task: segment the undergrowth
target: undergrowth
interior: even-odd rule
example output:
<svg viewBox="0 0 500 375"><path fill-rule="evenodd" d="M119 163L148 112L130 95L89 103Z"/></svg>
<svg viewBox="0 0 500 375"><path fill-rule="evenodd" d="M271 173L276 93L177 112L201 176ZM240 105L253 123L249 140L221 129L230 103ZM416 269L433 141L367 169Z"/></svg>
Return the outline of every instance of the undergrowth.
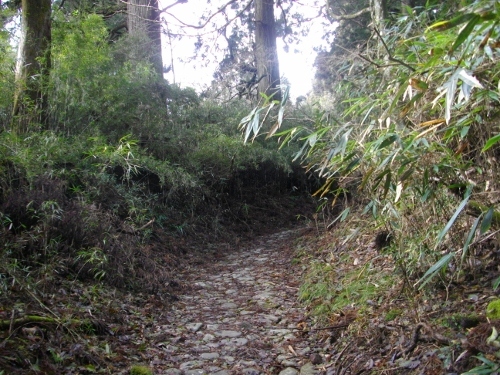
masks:
<svg viewBox="0 0 500 375"><path fill-rule="evenodd" d="M154 292L168 284L174 271L176 258L199 246L208 242L234 242L261 230L277 230L292 223L296 214L293 207L308 207L311 201L297 198L309 194L315 182L309 183L299 165L292 163L274 142L259 141L252 145L244 145L237 127L238 121L249 108L247 103L237 100L223 104L201 98L192 88L182 88L157 78L138 37L124 37L114 43L109 43L107 20L100 15L77 11L70 15L58 10L53 13L51 83L43 88L49 103L47 124L30 123L26 129L11 126L17 120L10 117L11 103L7 100L15 73L7 67L14 54L2 55L0 62L0 118L3 130L0 134L0 211L2 247L0 273L5 287L28 276L31 283L40 278L39 288L52 282L51 272L66 278L101 281L111 286ZM8 46L8 37L2 33L0 41L6 52L13 52Z"/></svg>
<svg viewBox="0 0 500 375"><path fill-rule="evenodd" d="M248 141L254 138L261 132L267 131L267 137L278 137L283 148L293 144L296 160L301 160L307 170L324 178L324 185L313 194L320 199L322 210L335 215L325 227L331 228L353 215L360 215L366 219L352 222L352 231L365 231L357 223L373 222L369 225L385 232L391 239L390 253L404 273L407 283L417 290L439 288L464 279L464 275L474 273L475 252L498 234L498 149L498 119L500 98L498 91L498 47L493 38L499 33L497 4L490 1L475 1L461 8L457 5L453 12L448 6L429 3L425 6L387 19L382 31L372 29L372 38L366 41L362 54L333 46L330 55L333 94L319 94L308 99L310 122L295 121L294 113L287 117L286 94L280 103L267 97L240 122ZM262 123L259 113L270 113ZM345 205L335 214L340 201Z"/></svg>

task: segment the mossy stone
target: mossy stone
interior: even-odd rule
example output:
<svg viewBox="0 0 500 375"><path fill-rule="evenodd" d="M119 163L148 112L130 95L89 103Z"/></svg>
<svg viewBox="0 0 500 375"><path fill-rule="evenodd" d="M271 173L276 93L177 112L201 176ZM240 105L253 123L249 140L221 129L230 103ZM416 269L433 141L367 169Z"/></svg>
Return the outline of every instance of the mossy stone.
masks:
<svg viewBox="0 0 500 375"><path fill-rule="evenodd" d="M130 371L130 375L153 375L153 373L148 367L144 366L135 365L131 367Z"/></svg>
<svg viewBox="0 0 500 375"><path fill-rule="evenodd" d="M489 303L486 309L486 316L490 319L494 320L495 319L500 319L500 299L495 299Z"/></svg>

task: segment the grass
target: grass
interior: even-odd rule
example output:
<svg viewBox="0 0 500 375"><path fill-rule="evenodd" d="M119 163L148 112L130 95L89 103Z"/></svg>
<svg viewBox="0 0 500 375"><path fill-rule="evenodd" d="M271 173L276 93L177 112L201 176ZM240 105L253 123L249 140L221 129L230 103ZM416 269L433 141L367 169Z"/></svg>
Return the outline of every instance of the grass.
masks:
<svg viewBox="0 0 500 375"><path fill-rule="evenodd" d="M385 314L385 318L384 319L389 322L389 321L393 321L395 319L403 313L403 311L399 309L391 309Z"/></svg>
<svg viewBox="0 0 500 375"><path fill-rule="evenodd" d="M372 266L370 262L361 267L357 267L342 274L337 273L333 265L325 262L313 261L310 266L309 270L304 279L299 291L299 300L309 306L312 314L321 319L340 311L347 307L359 309L363 309L370 300L378 300L385 290L392 285L394 281L392 275L377 272Z"/></svg>

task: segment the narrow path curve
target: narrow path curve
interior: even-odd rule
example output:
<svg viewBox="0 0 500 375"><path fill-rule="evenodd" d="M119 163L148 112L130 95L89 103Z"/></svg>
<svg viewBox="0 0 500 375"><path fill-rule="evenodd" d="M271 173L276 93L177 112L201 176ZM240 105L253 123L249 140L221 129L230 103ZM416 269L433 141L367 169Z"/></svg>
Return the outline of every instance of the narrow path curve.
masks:
<svg viewBox="0 0 500 375"><path fill-rule="evenodd" d="M314 347L315 342L307 342L312 339L299 330L305 319L303 310L297 302L298 283L301 271L292 266L292 251L290 243L298 232L292 230L260 238L251 247L230 253L217 261L186 272L187 281L192 286L166 315L168 323L157 327L151 334L156 337L156 347L163 360L158 359L155 373L170 375L216 374L221 375L242 374L247 375L270 374L292 375L301 373L306 375L324 373L321 369L322 356Z"/></svg>

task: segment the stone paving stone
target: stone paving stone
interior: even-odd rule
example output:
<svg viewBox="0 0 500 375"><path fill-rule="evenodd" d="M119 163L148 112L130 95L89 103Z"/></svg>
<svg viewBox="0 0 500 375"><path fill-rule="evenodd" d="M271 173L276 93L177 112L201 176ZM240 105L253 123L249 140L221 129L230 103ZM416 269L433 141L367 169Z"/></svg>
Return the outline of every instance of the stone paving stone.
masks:
<svg viewBox="0 0 500 375"><path fill-rule="evenodd" d="M201 328L203 325L203 323L191 323L186 325L186 328L191 331L196 332L201 329Z"/></svg>
<svg viewBox="0 0 500 375"><path fill-rule="evenodd" d="M217 353L203 353L199 356L203 359L206 360L210 360L219 358L221 356Z"/></svg>
<svg viewBox="0 0 500 375"><path fill-rule="evenodd" d="M221 330L223 331L218 331L214 333L218 336L225 337L236 337L241 336L241 332L229 330Z"/></svg>
<svg viewBox="0 0 500 375"><path fill-rule="evenodd" d="M313 364L309 362L302 366L300 370L300 375L313 375L318 374L318 372Z"/></svg>
<svg viewBox="0 0 500 375"><path fill-rule="evenodd" d="M163 375L182 375L182 371L178 369L174 368L169 368L171 369L167 369L162 372Z"/></svg>
<svg viewBox="0 0 500 375"><path fill-rule="evenodd" d="M192 370L187 370L182 373L185 375L205 375L208 373L203 369L190 369Z"/></svg>
<svg viewBox="0 0 500 375"><path fill-rule="evenodd" d="M246 368L242 370L242 373L245 375L259 375L260 373L261 372L254 368Z"/></svg>
<svg viewBox="0 0 500 375"><path fill-rule="evenodd" d="M299 374L299 371L297 369L290 367L288 367L281 371L280 371L279 375L295 375Z"/></svg>
<svg viewBox="0 0 500 375"><path fill-rule="evenodd" d="M226 309L235 309L239 306L236 303L232 302L228 302L221 304L220 307Z"/></svg>
<svg viewBox="0 0 500 375"><path fill-rule="evenodd" d="M215 339L215 336L211 334L205 334L203 338L203 341L211 341Z"/></svg>

